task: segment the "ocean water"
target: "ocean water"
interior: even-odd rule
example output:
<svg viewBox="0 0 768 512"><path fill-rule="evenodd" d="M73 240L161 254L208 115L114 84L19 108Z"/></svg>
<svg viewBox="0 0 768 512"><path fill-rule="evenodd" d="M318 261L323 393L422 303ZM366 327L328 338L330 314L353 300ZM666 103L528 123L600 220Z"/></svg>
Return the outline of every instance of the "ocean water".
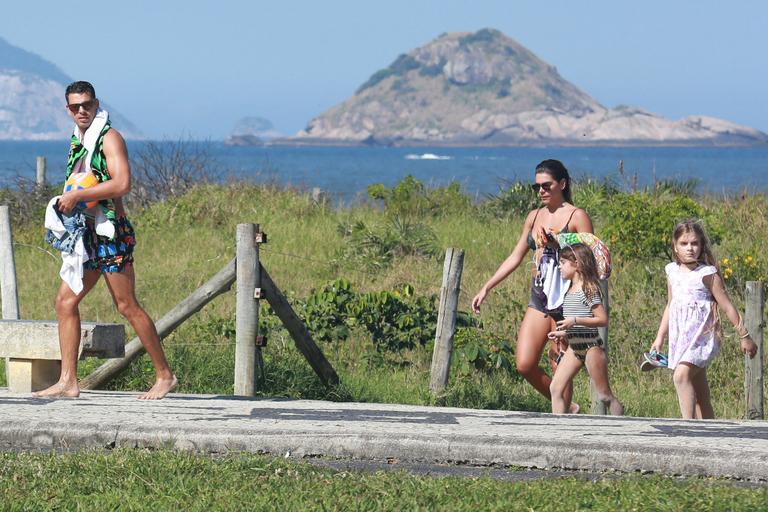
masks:
<svg viewBox="0 0 768 512"><path fill-rule="evenodd" d="M511 181L533 181L534 166L543 159L556 158L564 163L576 181L588 177L610 177L621 185L628 185L636 178L641 187L662 179L698 180L698 191L713 193L736 193L746 189L753 192L768 192L768 147L742 148L621 147L467 148L305 147L268 146L264 147L231 147L219 142L207 142L206 147L212 162L211 174L223 181L234 178L258 181L270 181L306 189L318 186L340 200L351 201L363 196L368 185L380 182L390 187L409 174L429 185L438 186L457 180L466 192L479 197L495 193ZM35 179L35 156L46 156L49 180L60 180L65 166L68 140L51 142L17 141L0 141L0 187L13 186L17 176ZM129 152L140 150L144 142L128 141ZM623 162L624 176L618 174L619 162Z"/></svg>

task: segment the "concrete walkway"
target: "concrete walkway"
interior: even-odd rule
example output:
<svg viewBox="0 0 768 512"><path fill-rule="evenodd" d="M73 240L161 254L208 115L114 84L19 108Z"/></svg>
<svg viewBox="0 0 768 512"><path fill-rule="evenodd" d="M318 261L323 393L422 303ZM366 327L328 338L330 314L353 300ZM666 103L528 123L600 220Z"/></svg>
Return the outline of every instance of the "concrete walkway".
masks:
<svg viewBox="0 0 768 512"><path fill-rule="evenodd" d="M295 456L318 456L355 459L393 459L408 461L514 465L531 468L564 468L590 470L648 471L669 474L723 476L757 480L768 480L768 421L699 421L591 416L557 416L546 414L378 404L276 399L248 399L236 397L203 395L172 395L160 402L137 401L137 394L120 392L84 392L79 399L41 400L0 390L0 446L3 450L68 449L118 447L163 447L204 452L249 451Z"/></svg>

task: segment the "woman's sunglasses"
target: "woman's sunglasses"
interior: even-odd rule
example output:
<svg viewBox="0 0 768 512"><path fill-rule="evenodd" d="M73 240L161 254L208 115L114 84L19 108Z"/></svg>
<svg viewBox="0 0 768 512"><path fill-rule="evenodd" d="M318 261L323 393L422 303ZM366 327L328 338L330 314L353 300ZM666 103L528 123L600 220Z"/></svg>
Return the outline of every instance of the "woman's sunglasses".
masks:
<svg viewBox="0 0 768 512"><path fill-rule="evenodd" d="M535 193L539 193L539 191L543 189L545 192L549 192L551 188L555 183L556 182L551 181L550 182L540 183L542 184L536 183L532 184L531 186L533 190Z"/></svg>
<svg viewBox="0 0 768 512"><path fill-rule="evenodd" d="M67 108L74 114L78 113L81 107L88 111L92 109L96 102L95 98L81 103L77 103L69 104L68 103Z"/></svg>

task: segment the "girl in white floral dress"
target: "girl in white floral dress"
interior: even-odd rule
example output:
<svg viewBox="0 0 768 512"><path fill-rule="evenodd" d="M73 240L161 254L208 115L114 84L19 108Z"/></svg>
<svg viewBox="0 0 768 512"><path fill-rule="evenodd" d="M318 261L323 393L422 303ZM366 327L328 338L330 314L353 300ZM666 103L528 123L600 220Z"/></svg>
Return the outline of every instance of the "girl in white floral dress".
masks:
<svg viewBox="0 0 768 512"><path fill-rule="evenodd" d="M740 339L742 351L753 358L758 348L743 325L741 316L731 303L720 275L705 232L700 223L690 220L677 225L673 231L672 242L674 260L665 267L668 281L668 299L656 338L650 348L661 353L665 336L669 337L669 368L674 370L673 377L682 416L686 419L709 419L714 418L706 372L706 368L720 350L719 306L735 327Z"/></svg>

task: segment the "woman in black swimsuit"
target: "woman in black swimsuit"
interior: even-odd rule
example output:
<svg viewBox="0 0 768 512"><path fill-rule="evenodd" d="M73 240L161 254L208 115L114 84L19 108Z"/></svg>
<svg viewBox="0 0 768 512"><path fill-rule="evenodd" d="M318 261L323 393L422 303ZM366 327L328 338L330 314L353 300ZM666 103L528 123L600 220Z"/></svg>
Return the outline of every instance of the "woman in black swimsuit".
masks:
<svg viewBox="0 0 768 512"><path fill-rule="evenodd" d="M571 181L568 171L560 161L551 159L542 161L536 168L534 189L538 194L543 206L527 215L519 240L510 254L472 300L472 309L477 314L489 291L511 274L522 262L529 249L533 251L537 262L549 243L554 248L553 242L548 242L548 236L562 232L593 232L592 221L587 213L572 204L571 191ZM551 379L538 365L547 342L547 334L555 329L558 312L547 310L545 296L536 279L536 267L534 270L530 301L518 333L516 355L516 370L545 397L551 399L549 387ZM553 346L549 351L550 361L554 371L557 351ZM572 404L571 412L578 412L578 405Z"/></svg>

